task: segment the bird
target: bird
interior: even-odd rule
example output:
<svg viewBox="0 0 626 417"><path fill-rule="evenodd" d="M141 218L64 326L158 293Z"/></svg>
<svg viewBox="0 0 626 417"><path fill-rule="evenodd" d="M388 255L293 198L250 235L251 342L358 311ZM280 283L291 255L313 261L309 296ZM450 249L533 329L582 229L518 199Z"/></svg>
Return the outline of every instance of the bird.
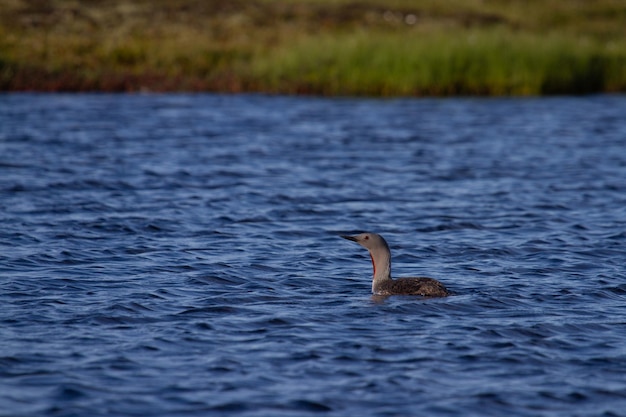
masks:
<svg viewBox="0 0 626 417"><path fill-rule="evenodd" d="M418 295L426 297L445 297L451 294L442 283L435 279L426 277L411 277L392 279L391 274L391 253L388 245L385 239L381 235L374 233L366 232L353 236L345 235L341 235L342 238L355 242L368 249L372 261L373 269L372 292L375 295L387 296L388 295Z"/></svg>

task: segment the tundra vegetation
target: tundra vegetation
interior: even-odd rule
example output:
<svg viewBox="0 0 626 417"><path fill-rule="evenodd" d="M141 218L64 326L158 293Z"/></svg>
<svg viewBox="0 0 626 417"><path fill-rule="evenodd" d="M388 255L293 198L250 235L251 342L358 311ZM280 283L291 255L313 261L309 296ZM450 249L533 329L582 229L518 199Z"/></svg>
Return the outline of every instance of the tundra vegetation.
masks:
<svg viewBox="0 0 626 417"><path fill-rule="evenodd" d="M0 12L0 91L172 91L257 92L299 94L394 96L497 95L533 95L626 92L626 2L620 0L162 0L4 0Z"/></svg>

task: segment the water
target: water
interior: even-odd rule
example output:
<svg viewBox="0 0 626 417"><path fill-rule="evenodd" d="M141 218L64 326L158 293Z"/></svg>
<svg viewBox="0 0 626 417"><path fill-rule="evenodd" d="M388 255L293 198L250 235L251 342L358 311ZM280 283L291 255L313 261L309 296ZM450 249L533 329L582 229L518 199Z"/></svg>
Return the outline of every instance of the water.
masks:
<svg viewBox="0 0 626 417"><path fill-rule="evenodd" d="M532 99L374 100L202 95L39 95L0 95L0 416L408 416L624 416L626 404L626 96ZM371 267L366 250L337 236L363 230L383 233L392 248L395 276L426 275L441 279L456 295L443 299L395 296L380 300L371 298Z"/></svg>

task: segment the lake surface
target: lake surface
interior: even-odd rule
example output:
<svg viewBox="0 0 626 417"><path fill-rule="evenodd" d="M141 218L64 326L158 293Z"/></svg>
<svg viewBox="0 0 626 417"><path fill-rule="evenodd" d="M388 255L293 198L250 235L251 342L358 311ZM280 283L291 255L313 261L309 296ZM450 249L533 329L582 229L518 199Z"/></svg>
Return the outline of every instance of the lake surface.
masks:
<svg viewBox="0 0 626 417"><path fill-rule="evenodd" d="M0 416L7 416L506 416L626 416L626 96L525 99L340 99L204 95L15 95L0 95ZM337 236L366 230L383 234L392 248L394 276L427 275L441 280L455 295L440 299L403 296L371 297L371 264L366 250Z"/></svg>

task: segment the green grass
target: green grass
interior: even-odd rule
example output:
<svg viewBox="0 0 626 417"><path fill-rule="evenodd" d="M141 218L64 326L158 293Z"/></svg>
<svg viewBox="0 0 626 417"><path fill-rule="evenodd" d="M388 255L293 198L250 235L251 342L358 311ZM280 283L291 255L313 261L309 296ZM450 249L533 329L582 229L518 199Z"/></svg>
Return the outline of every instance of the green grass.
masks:
<svg viewBox="0 0 626 417"><path fill-rule="evenodd" d="M335 95L527 95L626 92L626 3L620 0L388 0L215 0L203 2L188 0L110 0L104 3L85 0L51 0L44 2L9 0L0 9L0 90L79 91L249 91Z"/></svg>
<svg viewBox="0 0 626 417"><path fill-rule="evenodd" d="M396 34L374 34L363 32L337 36L316 36L287 46L254 61L251 72L262 90L296 93L391 95L523 95L583 93L602 91L623 91L625 54L612 52L610 47L584 42L575 43L557 35L543 37L512 33L505 29L489 30L470 30L455 34L437 33L425 37L418 33L406 35L401 38Z"/></svg>

